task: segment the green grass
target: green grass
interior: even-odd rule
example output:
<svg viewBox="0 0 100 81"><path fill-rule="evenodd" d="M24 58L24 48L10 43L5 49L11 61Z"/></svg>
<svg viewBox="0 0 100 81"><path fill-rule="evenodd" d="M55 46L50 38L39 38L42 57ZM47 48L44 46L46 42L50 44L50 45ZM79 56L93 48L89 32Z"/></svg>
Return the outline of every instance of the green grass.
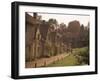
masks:
<svg viewBox="0 0 100 81"><path fill-rule="evenodd" d="M49 67L56 66L72 66L76 65L77 61L78 60L74 57L76 56L70 55L68 56L63 59L52 64L48 65L48 67L51 66Z"/></svg>
<svg viewBox="0 0 100 81"><path fill-rule="evenodd" d="M73 53L63 59L59 61L57 61L54 63L48 65L47 67L60 66L70 66L83 65L84 61L85 60L81 60L80 58L80 60L76 57L76 55L81 56L82 56L82 59L85 55L86 57L87 52L89 56L88 49L89 48L85 47L83 48L79 48L73 49ZM87 60L88 62L88 59ZM80 62L81 61L83 62Z"/></svg>

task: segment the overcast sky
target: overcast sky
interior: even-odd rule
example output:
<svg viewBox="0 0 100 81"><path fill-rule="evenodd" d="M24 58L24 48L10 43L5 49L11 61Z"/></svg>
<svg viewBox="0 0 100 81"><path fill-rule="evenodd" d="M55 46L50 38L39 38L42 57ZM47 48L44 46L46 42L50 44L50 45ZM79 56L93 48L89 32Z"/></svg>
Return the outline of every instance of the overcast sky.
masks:
<svg viewBox="0 0 100 81"><path fill-rule="evenodd" d="M46 20L47 21L51 18L56 19L60 25L60 23L65 23L68 27L68 23L71 21L72 21L76 20L80 22L80 24L83 24L84 26L88 26L87 25L90 20L90 16L88 15L80 15L70 14L72 15L68 14L57 14L43 13L39 13L37 14L42 16L42 20ZM32 13L28 13L31 15L32 15Z"/></svg>

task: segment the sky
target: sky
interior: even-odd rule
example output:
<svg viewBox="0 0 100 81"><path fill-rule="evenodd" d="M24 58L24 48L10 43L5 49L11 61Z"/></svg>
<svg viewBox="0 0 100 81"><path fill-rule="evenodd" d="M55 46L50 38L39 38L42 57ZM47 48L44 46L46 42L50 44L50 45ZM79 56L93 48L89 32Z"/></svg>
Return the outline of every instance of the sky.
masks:
<svg viewBox="0 0 100 81"><path fill-rule="evenodd" d="M59 14L51 13L53 14L49 13L38 13L38 15L42 16L42 20L46 20L47 21L51 18L56 19L60 25L60 23L62 23L66 24L68 27L68 23L72 21L76 20L80 22L80 24L84 24L82 25L87 26L89 21L90 21L90 16L89 15L85 15L81 14L82 15L74 14ZM27 13L31 15L34 13Z"/></svg>

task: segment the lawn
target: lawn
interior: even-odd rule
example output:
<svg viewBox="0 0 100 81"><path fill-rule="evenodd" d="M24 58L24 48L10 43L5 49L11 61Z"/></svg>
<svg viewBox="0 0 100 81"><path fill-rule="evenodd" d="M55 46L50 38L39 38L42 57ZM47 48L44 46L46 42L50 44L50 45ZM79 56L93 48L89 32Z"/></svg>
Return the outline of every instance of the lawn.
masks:
<svg viewBox="0 0 100 81"><path fill-rule="evenodd" d="M70 54L70 55L61 60L47 66L53 67L51 66L72 66L76 65L77 61L78 60L74 57L76 56L74 56Z"/></svg>
<svg viewBox="0 0 100 81"><path fill-rule="evenodd" d="M88 47L83 47L85 48L79 48L73 49L73 53L70 53L69 56L68 56L63 59L59 61L57 61L54 63L48 65L47 67L60 66L70 66L83 65L83 61L81 64L78 58L75 56L84 55L85 52L86 54L87 48ZM82 56L81 58L83 58Z"/></svg>

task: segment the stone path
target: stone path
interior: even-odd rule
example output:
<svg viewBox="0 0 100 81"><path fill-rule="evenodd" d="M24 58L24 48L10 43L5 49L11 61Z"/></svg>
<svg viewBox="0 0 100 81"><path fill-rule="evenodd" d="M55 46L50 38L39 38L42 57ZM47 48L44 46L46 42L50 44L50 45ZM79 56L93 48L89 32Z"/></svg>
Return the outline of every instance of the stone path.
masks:
<svg viewBox="0 0 100 81"><path fill-rule="evenodd" d="M48 58L44 58L38 59L34 61L30 62L26 62L25 67L28 68L33 68L40 67L44 67L55 62L63 59L69 55L70 54L63 53L65 54L56 55L58 56L53 56Z"/></svg>

